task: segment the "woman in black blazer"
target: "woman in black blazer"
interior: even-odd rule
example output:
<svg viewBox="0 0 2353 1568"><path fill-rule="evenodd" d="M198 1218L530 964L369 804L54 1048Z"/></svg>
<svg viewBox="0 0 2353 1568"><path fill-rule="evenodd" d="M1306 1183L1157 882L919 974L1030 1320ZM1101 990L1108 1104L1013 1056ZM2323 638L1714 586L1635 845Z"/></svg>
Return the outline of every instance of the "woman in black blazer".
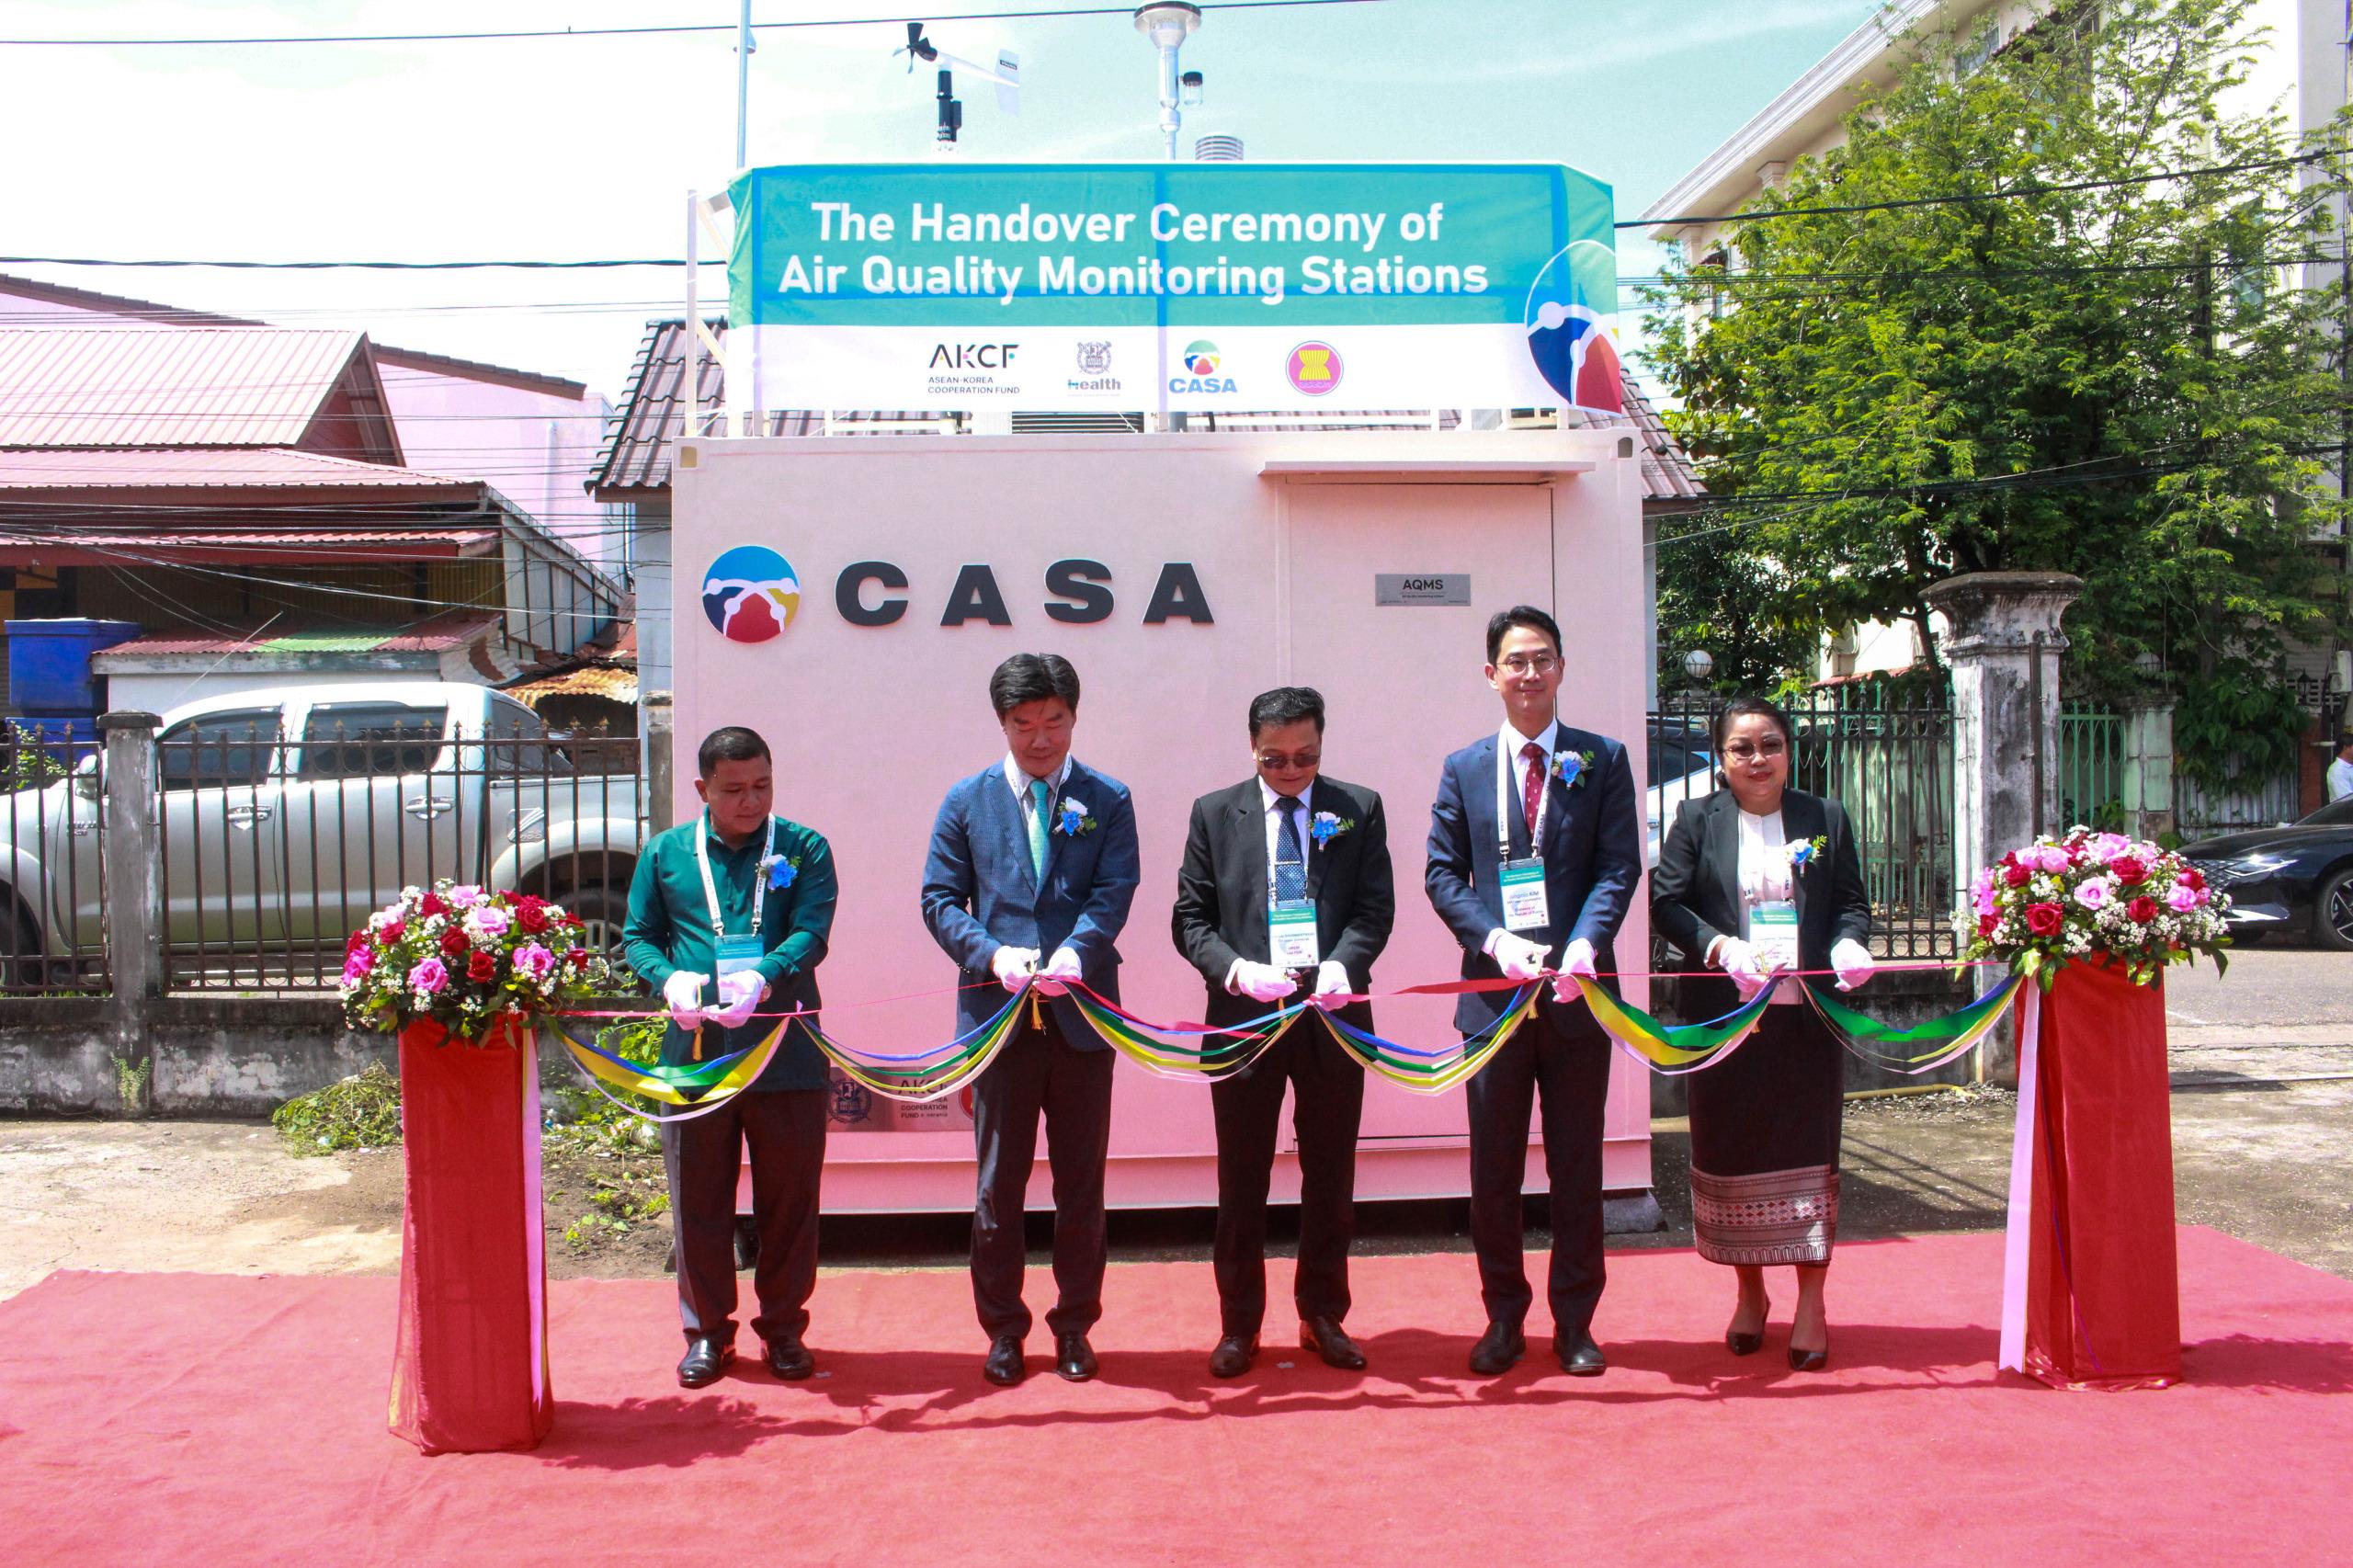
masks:
<svg viewBox="0 0 2353 1568"><path fill-rule="evenodd" d="M1679 807L1652 879L1652 925L1682 956L1684 1013L1696 1019L1721 1017L1756 994L1775 968L1836 972L1843 990L1870 977L1870 907L1848 821L1837 801L1788 788L1795 736L1786 714L1761 698L1741 697L1729 703L1715 722L1715 746L1723 789ZM1795 1264L1799 1293L1788 1355L1793 1369L1816 1370L1826 1365L1828 1335L1822 1295L1836 1231L1844 1067L1841 1051L1797 989L1802 982L1783 978L1758 1029L1726 1059L1688 1077L1696 1246L1702 1256L1735 1268L1739 1294L1725 1342L1735 1356L1760 1349L1768 1309L1763 1267Z"/></svg>

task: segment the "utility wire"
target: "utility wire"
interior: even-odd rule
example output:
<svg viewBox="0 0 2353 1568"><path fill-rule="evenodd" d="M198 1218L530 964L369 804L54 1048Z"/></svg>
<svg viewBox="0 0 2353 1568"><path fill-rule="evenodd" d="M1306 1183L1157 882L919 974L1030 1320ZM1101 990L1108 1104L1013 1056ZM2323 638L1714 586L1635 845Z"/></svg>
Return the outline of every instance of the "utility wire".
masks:
<svg viewBox="0 0 2353 1568"><path fill-rule="evenodd" d="M364 34L210 36L133 38L116 37L0 38L0 47L177 48L229 46L478 41L738 33L739 24L731 22L443 32ZM1074 6L1025 10L925 14L925 22L1033 19L1133 15L1134 6ZM822 18L750 23L754 32L875 26L897 28L905 25L902 17L880 17ZM1381 3L1378 0L1253 0L1249 3L1204 4L1202 9L1236 13L1253 10Z"/></svg>

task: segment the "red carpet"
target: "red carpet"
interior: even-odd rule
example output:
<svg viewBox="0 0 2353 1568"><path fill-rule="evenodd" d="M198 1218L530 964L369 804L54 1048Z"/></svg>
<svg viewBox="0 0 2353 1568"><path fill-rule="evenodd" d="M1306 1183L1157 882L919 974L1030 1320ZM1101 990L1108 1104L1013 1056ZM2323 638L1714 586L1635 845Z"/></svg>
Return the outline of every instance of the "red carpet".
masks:
<svg viewBox="0 0 2353 1568"><path fill-rule="evenodd" d="M1576 1562L1901 1563L2353 1562L2353 1535L2340 1520L2352 1449L2353 1285L2205 1230L2181 1233L2188 1384L2161 1393L2069 1394L1994 1371L1999 1235L1844 1246L1832 1278L1834 1371L1803 1377L1785 1369L1786 1301L1764 1355L1737 1362L1720 1347L1731 1276L1684 1253L1615 1254L1599 1330L1613 1367L1600 1381L1569 1381L1540 1347L1510 1377L1482 1382L1461 1367L1478 1316L1472 1261L1460 1256L1359 1260L1352 1320L1375 1364L1349 1376L1271 1346L1252 1378L1218 1385L1202 1369L1216 1322L1207 1264L1114 1267L1097 1384L987 1388L961 1273L827 1274L810 1339L831 1378L787 1386L748 1369L695 1394L676 1388L673 1300L666 1281L554 1285L555 1431L535 1454L424 1458L383 1430L394 1295L391 1279L56 1274L0 1308L0 1554L17 1563L956 1562L1475 1564Z"/></svg>

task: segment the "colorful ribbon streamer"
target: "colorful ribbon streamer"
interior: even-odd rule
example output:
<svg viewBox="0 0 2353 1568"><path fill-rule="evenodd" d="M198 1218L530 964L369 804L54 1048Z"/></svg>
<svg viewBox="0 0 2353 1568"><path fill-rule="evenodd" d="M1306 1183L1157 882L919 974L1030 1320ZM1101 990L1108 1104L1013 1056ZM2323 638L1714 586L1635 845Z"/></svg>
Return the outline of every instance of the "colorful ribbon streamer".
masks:
<svg viewBox="0 0 2353 1568"><path fill-rule="evenodd" d="M1533 1013L1541 991L1540 983L1530 983L1517 993L1509 1007L1482 1035L1464 1037L1455 1048L1428 1053L1396 1045L1369 1032L1357 1029L1334 1013L1325 1015L1338 1043L1362 1068L1409 1093L1429 1096L1444 1093L1468 1081L1487 1064Z"/></svg>
<svg viewBox="0 0 2353 1568"><path fill-rule="evenodd" d="M812 1021L809 1029L823 1053L850 1079L874 1093L906 1103L926 1103L959 1092L988 1068L1018 1025L1021 1003L1031 996L1031 986L1027 984L1010 996L998 1013L977 1028L941 1047L906 1056L883 1056L858 1052L835 1041ZM911 1066L885 1065L891 1063L917 1063Z"/></svg>
<svg viewBox="0 0 2353 1568"><path fill-rule="evenodd" d="M1233 1028L1148 1024L1083 987L1074 986L1070 993L1081 1015L1105 1043L1159 1077L1210 1083L1238 1074L1256 1062L1308 1009L1308 1004L1293 1004ZM1161 1040L1157 1034L1198 1037L1226 1036L1228 1041L1212 1045L1190 1046Z"/></svg>
<svg viewBox="0 0 2353 1568"><path fill-rule="evenodd" d="M1834 1038L1854 1055L1889 1073L1913 1076L1935 1070L1977 1046L1999 1023L2004 1010L2024 978L2015 973L2006 976L1972 1003L1951 1013L1902 1029L1884 1025L1834 1000L1812 982L1804 984L1805 996ZM1924 1045L1927 1048L1906 1055L1903 1048Z"/></svg>
<svg viewBox="0 0 2353 1568"><path fill-rule="evenodd" d="M756 1045L711 1061L672 1066L651 1065L631 1062L574 1037L567 1028L557 1030L574 1061L596 1090L613 1104L644 1120L657 1124L684 1121L712 1113L756 1080L774 1055L790 1018L785 1017ZM645 1111L613 1092L616 1088L670 1105L693 1108L679 1114L665 1116Z"/></svg>
<svg viewBox="0 0 2353 1568"><path fill-rule="evenodd" d="M1653 1070L1665 1075L1679 1075L1711 1065L1729 1055L1760 1025L1774 989L1769 984L1731 1014L1705 1023L1671 1027L1603 989L1592 979L1579 976L1577 984L1599 1025L1625 1049Z"/></svg>

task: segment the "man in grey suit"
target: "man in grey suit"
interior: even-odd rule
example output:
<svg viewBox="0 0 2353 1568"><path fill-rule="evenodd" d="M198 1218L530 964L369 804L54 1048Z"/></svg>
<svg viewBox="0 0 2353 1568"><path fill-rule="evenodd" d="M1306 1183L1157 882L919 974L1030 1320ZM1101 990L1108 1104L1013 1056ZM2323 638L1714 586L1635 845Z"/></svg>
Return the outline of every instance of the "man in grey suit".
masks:
<svg viewBox="0 0 2353 1568"><path fill-rule="evenodd" d="M1011 1386L1026 1376L1023 1345L1032 1319L1022 1296L1026 1192L1042 1111L1055 1203L1053 1268L1060 1299L1047 1314L1061 1377L1084 1381L1098 1369L1086 1335L1099 1316L1106 1251L1104 1189L1113 1068L1111 1051L1082 1019L1064 983L1078 981L1105 1000L1118 1000L1119 937L1141 875L1133 810L1127 787L1069 756L1081 688L1070 662L1055 654L1015 654L992 674L990 699L1009 747L1002 760L952 786L936 818L922 888L922 915L936 941L959 964L958 1031L976 1031L1006 1005L992 978L1009 993L1036 985L1018 1028L973 1086L978 1180L971 1258L977 1317L992 1343L983 1370L991 1382Z"/></svg>
<svg viewBox="0 0 2353 1568"><path fill-rule="evenodd" d="M1310 687L1281 687L1254 699L1248 715L1256 777L1194 802L1173 918L1175 941L1207 981L1206 1021L1228 1028L1261 1017L1305 989L1315 999L1366 992L1394 921L1394 892L1382 805L1376 792L1321 775L1324 704ZM1286 1085L1292 1091L1302 1187L1299 1248L1294 1287L1301 1346L1341 1369L1362 1369L1366 1358L1342 1326L1350 1304L1347 1261L1353 1231L1353 1180L1364 1075L1319 1014L1302 1017L1245 1071L1218 1080L1210 1088L1217 1135L1219 1204L1213 1254L1222 1335L1209 1361L1213 1376L1239 1377L1254 1364L1266 1303L1266 1209ZM1369 1003L1336 1009L1356 1028L1372 1029Z"/></svg>

